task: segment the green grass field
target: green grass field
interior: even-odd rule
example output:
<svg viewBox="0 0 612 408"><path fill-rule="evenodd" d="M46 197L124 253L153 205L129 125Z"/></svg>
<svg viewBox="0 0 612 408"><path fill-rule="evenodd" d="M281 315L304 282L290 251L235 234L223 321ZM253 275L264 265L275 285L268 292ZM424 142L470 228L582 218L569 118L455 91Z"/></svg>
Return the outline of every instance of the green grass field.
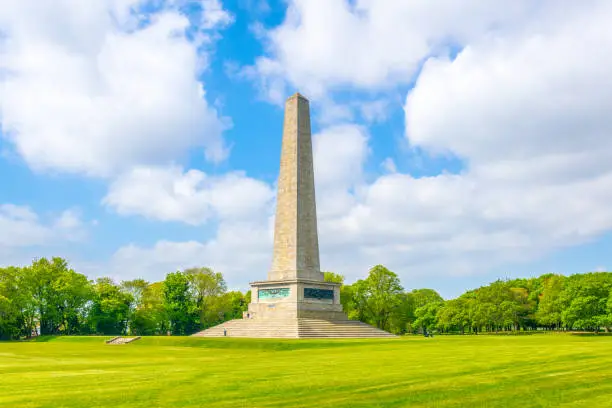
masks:
<svg viewBox="0 0 612 408"><path fill-rule="evenodd" d="M0 344L0 407L301 407L401 407L405 406L464 407L601 407L612 406L612 337L547 334L526 336L438 336L434 338L412 337L388 340L288 340L212 339L177 337L146 338L128 345L106 346L102 337L51 338L44 341Z"/></svg>

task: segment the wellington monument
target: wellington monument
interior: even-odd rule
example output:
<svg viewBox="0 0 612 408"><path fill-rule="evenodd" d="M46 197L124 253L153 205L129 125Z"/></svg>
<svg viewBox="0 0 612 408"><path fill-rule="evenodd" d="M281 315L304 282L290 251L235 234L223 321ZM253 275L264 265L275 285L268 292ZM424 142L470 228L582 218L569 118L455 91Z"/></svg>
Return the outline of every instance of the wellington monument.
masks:
<svg viewBox="0 0 612 408"><path fill-rule="evenodd" d="M251 301L244 319L233 320L200 332L196 336L266 337L387 337L391 334L361 322L348 320L340 302L340 284L326 282L320 269L310 115L309 100L297 93L287 99L285 109L274 235L273 261L267 280L251 282Z"/></svg>
<svg viewBox="0 0 612 408"><path fill-rule="evenodd" d="M342 312L339 296L339 284L323 282L323 274L320 270L311 133L309 107L309 101L299 94L295 94L286 101L281 158L277 197L272 268L268 274L268 280L251 283L252 302L249 306L249 313L255 318L273 318L277 316L296 318L310 317L334 320L346 318Z"/></svg>

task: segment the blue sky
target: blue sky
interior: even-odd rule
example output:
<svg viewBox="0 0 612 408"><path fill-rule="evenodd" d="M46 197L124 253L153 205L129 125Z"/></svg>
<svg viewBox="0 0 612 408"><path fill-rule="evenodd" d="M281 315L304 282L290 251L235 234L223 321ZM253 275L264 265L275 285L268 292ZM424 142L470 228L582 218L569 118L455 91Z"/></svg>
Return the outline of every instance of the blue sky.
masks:
<svg viewBox="0 0 612 408"><path fill-rule="evenodd" d="M230 287L245 289L250 281L265 278L270 263L275 184L278 171L284 99L298 90L311 99L322 268L345 274L349 282L364 277L371 266L382 263L399 274L406 289L431 286L447 298L498 278L532 276L550 272L573 273L604 269L612 265L612 212L606 204L612 197L612 122L609 117L612 63L597 51L612 44L612 33L605 23L612 10L605 2L588 2L569 13L558 13L553 2L544 1L535 6L528 1L455 4L438 0L420 8L419 2L214 0L100 1L90 8L75 0L53 7L30 1L10 0L0 13L0 122L0 264L26 264L35 256L61 256L90 277L108 275L118 280L142 277L153 281L176 269L205 264L224 273Z"/></svg>

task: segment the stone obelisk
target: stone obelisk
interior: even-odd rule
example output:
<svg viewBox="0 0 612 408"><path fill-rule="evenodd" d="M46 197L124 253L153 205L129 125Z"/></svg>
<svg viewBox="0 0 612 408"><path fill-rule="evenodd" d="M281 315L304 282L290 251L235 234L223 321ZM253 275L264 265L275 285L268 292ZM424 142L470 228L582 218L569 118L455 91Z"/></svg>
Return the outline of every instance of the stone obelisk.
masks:
<svg viewBox="0 0 612 408"><path fill-rule="evenodd" d="M339 296L339 284L324 282L323 275L320 269L311 130L309 101L297 92L286 100L285 108L275 224L273 257L272 266L268 274L268 281L251 282L252 302L249 306L249 314L254 318L270 318L305 317L331 319L347 319L341 308Z"/></svg>
<svg viewBox="0 0 612 408"><path fill-rule="evenodd" d="M285 107L274 238L273 261L266 281L251 282L251 302L243 319L231 320L200 332L195 336L210 337L226 336L233 337L301 338L340 337L391 337L388 333L358 321L348 320L340 302L340 284L325 282L323 274L320 270L311 133L309 103L307 99L298 93L288 98Z"/></svg>
<svg viewBox="0 0 612 408"><path fill-rule="evenodd" d="M269 280L305 279L323 281L323 275L320 271L313 161L309 105L309 101L298 93L286 100L280 168L278 181L277 204L275 223L273 259L271 270L268 275Z"/></svg>

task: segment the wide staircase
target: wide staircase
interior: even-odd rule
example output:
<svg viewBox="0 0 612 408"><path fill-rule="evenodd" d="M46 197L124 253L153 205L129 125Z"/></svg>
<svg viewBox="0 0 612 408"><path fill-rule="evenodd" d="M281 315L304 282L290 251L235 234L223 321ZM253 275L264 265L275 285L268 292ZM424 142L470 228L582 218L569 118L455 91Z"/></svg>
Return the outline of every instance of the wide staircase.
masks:
<svg viewBox="0 0 612 408"><path fill-rule="evenodd" d="M298 319L298 325L299 337L304 338L392 338L397 336L363 322L351 320L339 321L333 321L310 319Z"/></svg>
<svg viewBox="0 0 612 408"><path fill-rule="evenodd" d="M284 320L270 319L261 320L255 319L235 319L192 335L198 337L224 337L271 338L392 338L396 336L362 322L349 320L341 321L332 321L313 319L288 319Z"/></svg>
<svg viewBox="0 0 612 408"><path fill-rule="evenodd" d="M281 320L269 320L243 319L236 319L225 322L221 324L202 331L193 335L197 337L221 337L225 336L232 337L274 338L298 338L298 329L297 320L293 319Z"/></svg>

